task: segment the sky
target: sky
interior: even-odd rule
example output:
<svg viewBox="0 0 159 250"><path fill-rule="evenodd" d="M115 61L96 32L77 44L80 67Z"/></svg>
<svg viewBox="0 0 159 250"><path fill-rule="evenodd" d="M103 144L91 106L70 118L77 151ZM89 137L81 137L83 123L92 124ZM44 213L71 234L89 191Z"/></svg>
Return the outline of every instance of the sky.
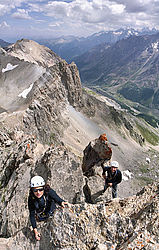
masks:
<svg viewBox="0 0 159 250"><path fill-rule="evenodd" d="M11 42L14 42L19 39L26 38L30 39L51 38L56 38L62 36L72 36L85 37L100 31L116 30L120 28L130 28L141 29L144 27L154 28L159 29L159 0L116 0L112 1L106 0L58 0L54 1L36 0L0 0L0 39Z"/></svg>

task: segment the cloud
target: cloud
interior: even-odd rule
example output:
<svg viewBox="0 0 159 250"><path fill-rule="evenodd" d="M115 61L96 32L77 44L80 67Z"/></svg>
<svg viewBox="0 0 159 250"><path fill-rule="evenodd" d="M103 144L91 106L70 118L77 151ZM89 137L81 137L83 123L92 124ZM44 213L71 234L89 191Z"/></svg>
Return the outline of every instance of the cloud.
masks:
<svg viewBox="0 0 159 250"><path fill-rule="evenodd" d="M43 10L45 15L54 18L56 23L58 19L60 20L64 20L65 23L75 23L80 26L87 28L93 32L93 28L96 28L98 32L98 27L102 29L116 29L122 27L129 27L140 28L145 26L154 27L159 27L159 21L158 17L159 11L159 1L151 0L132 0L134 1L126 0L116 0L112 1L106 0L105 1L101 0L94 0L90 1L84 0L75 0L69 3L58 1L51 1L46 5L44 6ZM95 27L92 25L97 25ZM92 27L90 27L91 23Z"/></svg>
<svg viewBox="0 0 159 250"><path fill-rule="evenodd" d="M89 1L85 0L75 0L71 2L55 1L51 1L47 3L49 4L44 5L42 10L45 15L51 17L55 19L61 19L70 20L74 19L74 21L81 22L95 23L100 22L104 22L109 18L111 13L112 15L117 14L117 15L122 13L125 7L121 4L116 3L113 5L110 1L96 0ZM35 12L35 10L39 10L41 9L37 7L39 6L35 4L31 6L33 7Z"/></svg>
<svg viewBox="0 0 159 250"><path fill-rule="evenodd" d="M6 21L2 21L4 22L0 23L0 29L3 29L10 28L10 25L7 24Z"/></svg>
<svg viewBox="0 0 159 250"><path fill-rule="evenodd" d="M3 1L5 0L0 0L0 16L2 16L7 13L10 13L12 9L13 9L20 6L24 1L25 0L7 0Z"/></svg>
<svg viewBox="0 0 159 250"><path fill-rule="evenodd" d="M6 0L4 5L4 0L0 0L0 15L2 16L7 12L10 19L6 19L11 23L13 18L32 20L32 26L38 33L41 29L41 34L47 31L47 33L55 35L82 35L86 36L102 30L115 30L119 28L126 28L131 27L135 28L150 27L154 27L159 28L159 0L52 0L48 1L44 0ZM26 32L26 28L24 26L24 32Z"/></svg>
<svg viewBox="0 0 159 250"><path fill-rule="evenodd" d="M127 0L113 0L117 3L123 4L125 7L125 11L128 13L142 13L140 12L147 14L148 14L152 12L158 12L157 7L159 7L159 1L157 0L135 0L131 1Z"/></svg>
<svg viewBox="0 0 159 250"><path fill-rule="evenodd" d="M64 22L56 22L54 23L50 23L49 26L50 28L54 27L58 27L57 28L64 24Z"/></svg>
<svg viewBox="0 0 159 250"><path fill-rule="evenodd" d="M29 3L28 6L29 12L40 12L38 13L43 12L43 5L33 3ZM45 5L44 6L45 8Z"/></svg>
<svg viewBox="0 0 159 250"><path fill-rule="evenodd" d="M29 15L27 10L23 9L17 9L17 12L15 12L12 14L12 18L13 17L17 19L32 19Z"/></svg>
<svg viewBox="0 0 159 250"><path fill-rule="evenodd" d="M0 16L3 16L8 10L7 6L3 4L0 4Z"/></svg>
<svg viewBox="0 0 159 250"><path fill-rule="evenodd" d="M36 13L40 15L40 19L45 18L43 19L48 21L46 22L48 25L45 30L52 31L52 35L56 33L66 35L66 33L72 35L87 35L103 30L110 30L114 29L131 27L136 28L141 28L145 26L152 27L159 27L158 13L159 7L158 1L152 0L112 0L114 1L106 0L60 0L58 1L50 1L36 2L36 1L28 3L28 11Z"/></svg>

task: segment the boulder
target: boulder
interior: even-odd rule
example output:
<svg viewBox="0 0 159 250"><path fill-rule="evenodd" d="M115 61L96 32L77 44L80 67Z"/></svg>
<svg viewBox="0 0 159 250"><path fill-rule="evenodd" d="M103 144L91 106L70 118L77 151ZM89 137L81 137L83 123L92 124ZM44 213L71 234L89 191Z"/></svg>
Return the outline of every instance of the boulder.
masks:
<svg viewBox="0 0 159 250"><path fill-rule="evenodd" d="M86 147L83 152L84 152L83 160L82 165L82 169L85 175L89 175L91 174L93 170L92 168L97 164L103 164L105 161L109 161L111 158L112 154L112 150L110 145L109 142L108 142L105 134L101 135L100 136L100 137L91 141Z"/></svg>

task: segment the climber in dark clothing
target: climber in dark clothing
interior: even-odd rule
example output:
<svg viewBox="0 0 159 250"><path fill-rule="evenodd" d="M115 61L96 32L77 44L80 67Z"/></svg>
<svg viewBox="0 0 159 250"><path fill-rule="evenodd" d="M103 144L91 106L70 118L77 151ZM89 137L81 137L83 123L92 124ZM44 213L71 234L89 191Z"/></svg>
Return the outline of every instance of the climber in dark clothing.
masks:
<svg viewBox="0 0 159 250"><path fill-rule="evenodd" d="M62 207L68 206L68 203L66 202L58 196L54 190L49 187L49 185L45 185L44 179L40 176L34 176L31 180L31 186L30 193L28 199L28 209L29 207L31 225L32 225L36 240L40 240L40 236L37 230L37 226L36 221L43 221L47 219L48 217L52 216L56 208L56 203L60 205Z"/></svg>
<svg viewBox="0 0 159 250"><path fill-rule="evenodd" d="M119 165L117 161L112 161L110 167L106 166L107 167L103 167L103 171L102 175L105 180L105 183L103 192L105 192L106 191L108 187L112 187L112 198L116 198L117 196L117 186L122 180L122 174L120 170L118 169ZM107 172L107 177L105 173Z"/></svg>

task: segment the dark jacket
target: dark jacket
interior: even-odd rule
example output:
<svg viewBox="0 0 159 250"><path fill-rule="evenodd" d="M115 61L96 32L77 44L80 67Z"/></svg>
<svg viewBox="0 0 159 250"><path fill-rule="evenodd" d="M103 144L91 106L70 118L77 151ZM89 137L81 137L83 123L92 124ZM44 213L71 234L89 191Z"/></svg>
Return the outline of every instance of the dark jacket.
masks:
<svg viewBox="0 0 159 250"><path fill-rule="evenodd" d="M106 183L113 183L115 185L119 184L122 180L122 174L120 170L118 168L115 173L112 173L111 168L112 167L103 167L103 171L102 175L106 175L105 174L107 171Z"/></svg>
<svg viewBox="0 0 159 250"><path fill-rule="evenodd" d="M28 206L30 214L30 219L32 227L35 228L37 227L36 222L35 216L37 215L40 216L48 216L53 213L56 208L56 203L60 205L64 200L59 197L54 190L50 188L47 192L45 189L43 196L40 198L35 197L31 189L28 199Z"/></svg>

